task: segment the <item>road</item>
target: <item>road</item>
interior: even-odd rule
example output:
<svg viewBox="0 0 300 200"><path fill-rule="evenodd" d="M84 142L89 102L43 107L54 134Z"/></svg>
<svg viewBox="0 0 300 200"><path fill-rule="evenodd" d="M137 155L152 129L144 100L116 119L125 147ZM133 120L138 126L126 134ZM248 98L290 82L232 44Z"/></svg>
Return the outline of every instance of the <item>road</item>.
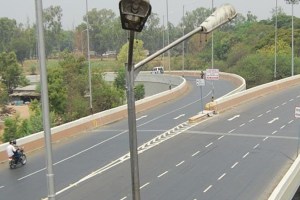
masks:
<svg viewBox="0 0 300 200"><path fill-rule="evenodd" d="M113 167L108 166L113 161L127 158L122 156L128 153L129 145L127 127L127 119L126 119L89 132L79 137L72 138L53 145L55 183L56 191L60 191L100 168L109 172L113 169L118 169L120 165ZM187 95L175 100L161 105L155 108L137 115L138 143L141 145L172 128L186 121L190 117L201 111L200 94L200 89L196 85L195 78L187 77L187 79L190 84L191 88ZM10 171L6 165L0 165L0 197L6 200L13 200L17 199L30 200L40 199L47 196L47 188L44 153L43 150L29 155L27 166ZM220 97L234 89L234 85L225 81L214 81L215 89L215 97ZM203 89L204 104L211 100L211 85L207 84ZM115 188L120 183L115 180L109 181L105 180L106 186L112 188L112 184L116 184ZM62 196L70 192L72 189L61 193ZM125 169L124 174L129 174L130 170ZM85 182L89 182L94 179L90 179ZM99 199L110 199L102 197ZM126 186L131 182L126 182Z"/></svg>
<svg viewBox="0 0 300 200"><path fill-rule="evenodd" d="M143 200L183 200L213 200L217 199L232 200L264 200L268 197L296 158L299 139L299 121L295 120L294 113L295 107L300 105L300 85L278 93L259 98L255 101L239 106L225 113L217 115L202 123L191 126L182 126L172 132L177 136L156 141L160 145L155 145L150 149L140 154L140 164L141 196ZM130 171L128 159L122 158L120 164L106 171L100 171L87 181L81 183L60 195L60 199L66 200L77 199L115 199L120 200L131 199ZM146 130L139 128L140 132Z"/></svg>

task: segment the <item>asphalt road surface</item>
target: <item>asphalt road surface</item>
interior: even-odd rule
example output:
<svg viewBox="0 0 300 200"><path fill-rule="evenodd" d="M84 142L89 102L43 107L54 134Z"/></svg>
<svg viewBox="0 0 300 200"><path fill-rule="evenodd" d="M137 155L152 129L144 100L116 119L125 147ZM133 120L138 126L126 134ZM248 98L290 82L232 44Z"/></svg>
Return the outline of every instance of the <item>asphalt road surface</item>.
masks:
<svg viewBox="0 0 300 200"><path fill-rule="evenodd" d="M70 139L62 141L53 145L53 153L55 181L55 189L58 194L56 199L68 199L67 194L73 195L74 188L72 184L79 182L78 186L83 186L88 183L96 185L95 190L100 191L98 187L112 189L108 194L96 193L97 199L109 200L124 195L126 196L129 191L130 185L128 159L127 154L129 150L128 131L128 123L126 119L114 123L91 131ZM189 117L201 112L200 88L196 86L196 82L195 78L187 77L190 87L189 92L180 98L161 105L146 112L138 113L137 118L138 142L147 154L149 146L147 142L160 135L166 135L162 137L166 137L176 138L176 134L167 131L183 123L182 127L188 127L185 123ZM0 165L0 200L14 200L18 199L27 200L38 200L47 197L47 186L45 165L45 152L42 150L28 155L28 164L15 170L10 170L6 164ZM220 80L221 81L214 81L215 94L215 98L222 96L235 88L235 86L229 82ZM211 100L211 82L208 81L202 92L203 100L203 105ZM91 178L94 174L98 174L105 175L104 180L96 184L92 182L97 179ZM96 199L85 195L83 197L77 196L70 199ZM123 180L114 176L110 177L110 173L126 178ZM144 165L143 156L139 159L141 167ZM144 169L141 168L141 178L143 178ZM121 170L119 175L113 170Z"/></svg>

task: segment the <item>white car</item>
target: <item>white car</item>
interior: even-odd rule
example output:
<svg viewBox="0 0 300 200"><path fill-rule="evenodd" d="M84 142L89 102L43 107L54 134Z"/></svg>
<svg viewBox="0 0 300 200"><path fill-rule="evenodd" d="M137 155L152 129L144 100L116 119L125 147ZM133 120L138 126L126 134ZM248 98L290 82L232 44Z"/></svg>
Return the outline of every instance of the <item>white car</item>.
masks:
<svg viewBox="0 0 300 200"><path fill-rule="evenodd" d="M163 74L164 72L164 68L162 67L155 67L153 68L151 73L154 74Z"/></svg>

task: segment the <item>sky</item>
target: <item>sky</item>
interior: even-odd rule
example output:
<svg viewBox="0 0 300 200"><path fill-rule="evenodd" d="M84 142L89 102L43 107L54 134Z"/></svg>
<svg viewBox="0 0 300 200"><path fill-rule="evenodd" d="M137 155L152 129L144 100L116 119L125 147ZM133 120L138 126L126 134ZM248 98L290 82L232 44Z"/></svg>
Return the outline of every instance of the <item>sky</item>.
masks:
<svg viewBox="0 0 300 200"><path fill-rule="evenodd" d="M168 3L168 15L169 21L175 25L177 25L183 16L183 5L186 12L193 10L199 7L211 8L213 3L215 8L227 3L231 4L235 8L238 13L242 13L245 17L248 11L257 16L259 20L271 18L271 12L273 8L275 10L276 0L150 0L150 4L152 5L152 12L158 14L162 22L163 16L166 22L167 10L167 1ZM71 30L83 22L83 17L86 11L86 0L42 0L44 9L52 5L55 6L61 6L63 12L62 23L64 29ZM19 23L28 23L33 24L35 21L35 0L0 0L0 17L7 17L11 19L15 19ZM95 8L98 10L103 9L112 9L118 16L119 14L118 6L119 0L88 0L88 10ZM292 16L292 6L287 4L285 0L277 0L279 7L282 7L284 12L288 15ZM294 16L299 17L300 19L300 4L294 4Z"/></svg>

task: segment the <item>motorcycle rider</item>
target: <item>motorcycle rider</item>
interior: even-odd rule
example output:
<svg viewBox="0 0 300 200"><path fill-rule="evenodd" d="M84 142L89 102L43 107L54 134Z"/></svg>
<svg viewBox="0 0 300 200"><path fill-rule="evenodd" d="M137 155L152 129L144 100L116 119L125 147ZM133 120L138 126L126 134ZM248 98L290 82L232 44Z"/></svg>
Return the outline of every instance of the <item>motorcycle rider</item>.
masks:
<svg viewBox="0 0 300 200"><path fill-rule="evenodd" d="M18 152L18 147L16 145L16 140L11 140L10 139L9 144L6 149L8 157L11 159L14 159L15 161L15 163L17 163L20 157L19 153Z"/></svg>

